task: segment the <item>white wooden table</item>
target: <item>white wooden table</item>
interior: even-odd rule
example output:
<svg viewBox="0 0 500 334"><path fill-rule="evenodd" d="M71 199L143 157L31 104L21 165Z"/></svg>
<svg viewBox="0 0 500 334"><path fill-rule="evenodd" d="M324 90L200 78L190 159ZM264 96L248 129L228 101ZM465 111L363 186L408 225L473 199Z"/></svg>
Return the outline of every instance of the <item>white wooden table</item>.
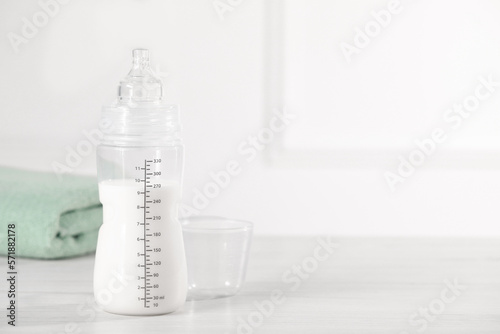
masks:
<svg viewBox="0 0 500 334"><path fill-rule="evenodd" d="M447 239L347 238L335 239L339 247L330 255L322 249L316 251L322 262L313 258L318 241L311 237L256 237L253 244L246 284L236 297L186 303L180 311L168 315L149 317L120 316L106 313L95 309L92 292L93 256L56 261L46 261L19 259L18 327L6 326L6 318L2 316L0 333L218 333L357 333L399 334L403 333L500 334L500 239ZM306 267L299 276L292 273L294 264ZM273 290L280 290L284 294L280 299L270 299ZM2 310L7 302L5 285L2 285ZM265 305L266 309L259 311L256 304ZM454 290L447 287L458 282Z"/></svg>

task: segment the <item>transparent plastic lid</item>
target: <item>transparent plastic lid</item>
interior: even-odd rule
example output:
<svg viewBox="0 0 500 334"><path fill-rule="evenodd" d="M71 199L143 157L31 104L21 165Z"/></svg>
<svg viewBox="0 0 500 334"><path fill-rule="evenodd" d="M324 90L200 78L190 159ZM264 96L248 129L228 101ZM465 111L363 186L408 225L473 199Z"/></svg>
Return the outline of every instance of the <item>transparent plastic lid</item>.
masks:
<svg viewBox="0 0 500 334"><path fill-rule="evenodd" d="M106 129L102 128L104 135L102 144L124 146L173 145L181 145L180 135L181 127L178 106L166 103L162 81L156 76L150 67L149 49L134 49L132 68L124 79L119 82L117 101L112 105L103 107L102 117L110 126Z"/></svg>

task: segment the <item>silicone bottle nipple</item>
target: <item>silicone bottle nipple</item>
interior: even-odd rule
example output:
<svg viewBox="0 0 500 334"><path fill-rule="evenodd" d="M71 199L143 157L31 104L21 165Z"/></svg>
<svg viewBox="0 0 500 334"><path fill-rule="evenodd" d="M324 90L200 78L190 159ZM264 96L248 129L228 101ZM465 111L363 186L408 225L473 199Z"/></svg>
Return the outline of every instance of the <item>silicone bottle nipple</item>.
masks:
<svg viewBox="0 0 500 334"><path fill-rule="evenodd" d="M133 64L132 68L126 77L120 82L118 94L119 101L123 103L159 102L163 99L163 88L161 80L154 75L150 67L149 60L149 50L145 49L135 49L133 52Z"/></svg>

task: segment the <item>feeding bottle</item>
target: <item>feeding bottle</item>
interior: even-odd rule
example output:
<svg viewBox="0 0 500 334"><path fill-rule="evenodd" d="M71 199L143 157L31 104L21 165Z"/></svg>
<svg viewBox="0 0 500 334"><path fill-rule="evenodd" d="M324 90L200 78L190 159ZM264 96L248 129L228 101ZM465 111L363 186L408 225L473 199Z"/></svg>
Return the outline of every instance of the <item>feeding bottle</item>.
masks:
<svg viewBox="0 0 500 334"><path fill-rule="evenodd" d="M149 63L149 50L137 49L133 51L133 67L127 76L120 82L117 102L112 106L104 107L101 123L103 138L97 150L99 195L103 208L103 224L99 231L94 272L94 295L97 303L106 311L119 314L136 315L152 315L172 312L182 306L186 298L187 284L187 273L181 227L177 217L177 208L180 198L183 169L183 148L180 137L180 125L178 107L165 103L162 82L152 73Z"/></svg>

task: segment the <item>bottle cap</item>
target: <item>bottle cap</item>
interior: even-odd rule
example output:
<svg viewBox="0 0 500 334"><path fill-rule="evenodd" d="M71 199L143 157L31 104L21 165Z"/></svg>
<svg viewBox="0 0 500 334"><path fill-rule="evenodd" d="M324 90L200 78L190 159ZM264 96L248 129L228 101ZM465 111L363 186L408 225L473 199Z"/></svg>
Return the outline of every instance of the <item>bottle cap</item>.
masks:
<svg viewBox="0 0 500 334"><path fill-rule="evenodd" d="M103 145L126 146L158 146L177 145L181 144L180 133L181 128L178 109L176 105L167 104L164 98L163 82L151 71L149 60L149 50L143 49L133 49L133 63L132 68L128 74L120 83L118 90L118 100L113 105L103 107L102 118L109 127L100 126L104 136L102 141Z"/></svg>

